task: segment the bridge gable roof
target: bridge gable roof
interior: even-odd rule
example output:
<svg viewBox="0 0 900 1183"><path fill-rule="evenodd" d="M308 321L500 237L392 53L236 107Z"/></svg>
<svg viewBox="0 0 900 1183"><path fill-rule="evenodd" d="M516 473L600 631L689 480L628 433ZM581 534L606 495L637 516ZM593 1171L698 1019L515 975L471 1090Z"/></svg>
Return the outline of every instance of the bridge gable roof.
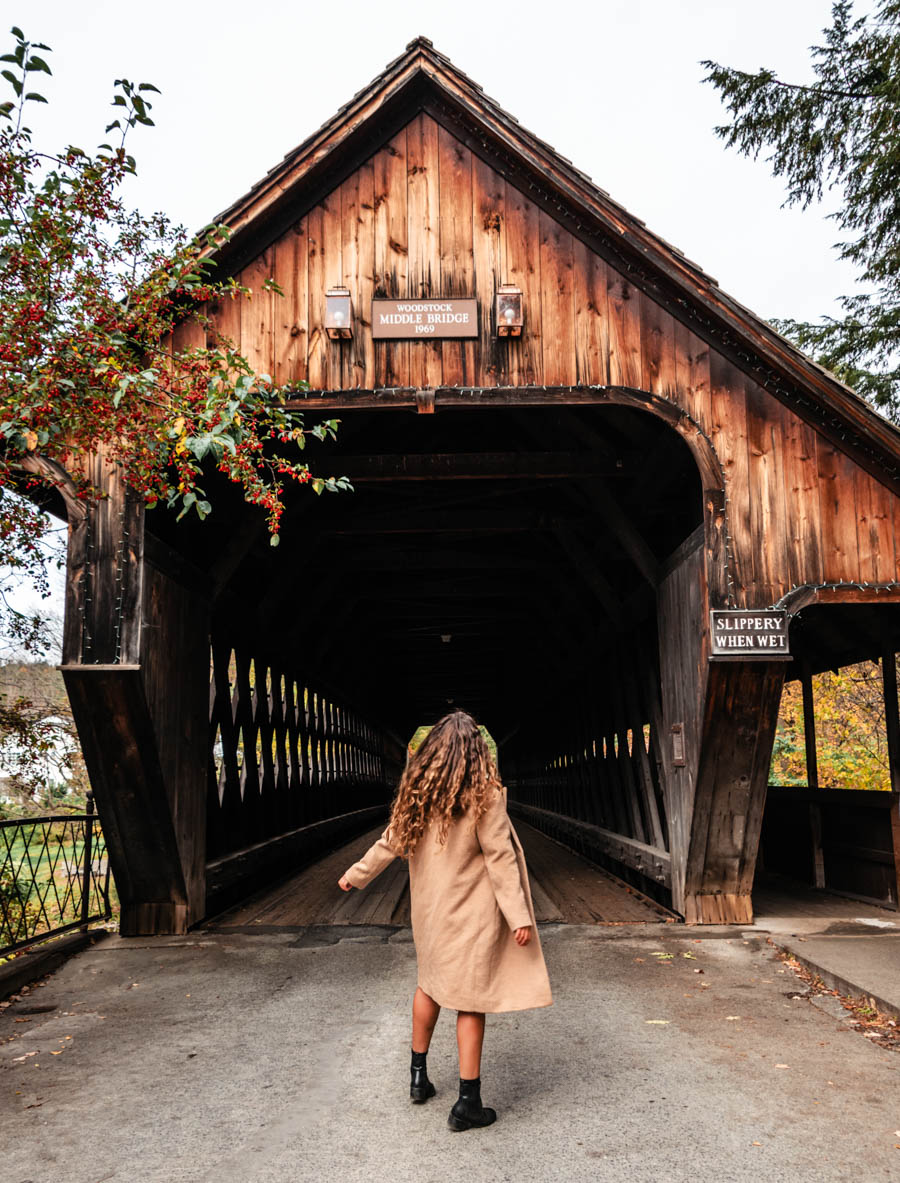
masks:
<svg viewBox="0 0 900 1183"><path fill-rule="evenodd" d="M900 431L847 386L775 331L768 323L727 294L710 275L650 229L553 148L526 129L424 37L419 37L333 116L216 218L230 227L231 239L216 254L224 273L236 273L276 239L307 210L330 193L364 161L423 110L598 253L605 256L616 269L752 377L759 384L836 441L844 441L885 482L900 489Z"/></svg>

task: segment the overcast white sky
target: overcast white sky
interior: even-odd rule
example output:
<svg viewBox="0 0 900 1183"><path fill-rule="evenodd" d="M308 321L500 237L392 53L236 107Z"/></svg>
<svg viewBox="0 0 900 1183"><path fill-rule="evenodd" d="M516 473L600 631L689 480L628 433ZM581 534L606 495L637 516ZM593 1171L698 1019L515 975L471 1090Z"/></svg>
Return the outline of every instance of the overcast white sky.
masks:
<svg viewBox="0 0 900 1183"><path fill-rule="evenodd" d="M753 163L725 150L712 131L723 112L713 88L701 85L705 57L752 70L766 64L799 81L809 77L807 49L829 20L830 0L620 0L562 4L555 0L443 0L409 4L392 0L320 0L304 3L166 0L139 6L101 0L6 0L2 8L29 38L50 44L55 78L43 87L52 104L31 121L48 147L72 141L88 148L101 140L113 80L121 75L160 86L153 113L158 127L138 132L132 143L141 174L132 194L140 208L161 209L193 229L212 219L370 80L418 34L424 34L530 130L553 145L636 215L716 277L728 292L762 316L816 317L834 309L833 298L850 287L853 275L835 261L831 246L839 232L819 211L782 210L783 191L762 162Z"/></svg>

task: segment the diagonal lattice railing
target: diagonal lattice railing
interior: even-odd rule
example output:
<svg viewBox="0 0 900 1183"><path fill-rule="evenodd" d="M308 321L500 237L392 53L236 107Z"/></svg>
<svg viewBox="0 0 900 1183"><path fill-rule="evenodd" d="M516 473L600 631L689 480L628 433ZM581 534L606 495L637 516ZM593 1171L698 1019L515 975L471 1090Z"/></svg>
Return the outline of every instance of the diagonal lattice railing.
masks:
<svg viewBox="0 0 900 1183"><path fill-rule="evenodd" d="M291 666L217 639L211 649L210 717L207 814L207 857L212 860L322 820L389 801L399 769L396 755L384 732L353 709L308 682Z"/></svg>
<svg viewBox="0 0 900 1183"><path fill-rule="evenodd" d="M63 932L110 916L110 871L104 837L89 794L87 813L80 815L55 815L0 821L0 957L46 936Z"/></svg>

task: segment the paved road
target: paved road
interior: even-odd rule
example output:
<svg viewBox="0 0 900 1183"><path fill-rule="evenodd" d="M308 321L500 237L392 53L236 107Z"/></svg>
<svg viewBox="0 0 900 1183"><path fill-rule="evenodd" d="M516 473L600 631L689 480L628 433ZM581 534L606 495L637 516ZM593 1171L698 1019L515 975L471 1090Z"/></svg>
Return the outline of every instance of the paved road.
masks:
<svg viewBox="0 0 900 1183"><path fill-rule="evenodd" d="M482 1092L501 1115L492 1129L452 1135L445 1124L456 1080L452 1015L442 1017L429 1060L438 1098L419 1108L408 1105L408 1004L414 982L414 956L407 932L342 930L337 944L329 932L205 935L178 942L108 940L79 956L0 1016L0 1182L9 1183L296 1183L308 1180L439 1183L590 1181L594 1183L779 1183L900 1180L900 1055L882 1050L807 1002L786 996L797 984L765 945L734 939L702 939L667 926L607 929L549 925L543 936L556 1002L547 1010L489 1017Z"/></svg>

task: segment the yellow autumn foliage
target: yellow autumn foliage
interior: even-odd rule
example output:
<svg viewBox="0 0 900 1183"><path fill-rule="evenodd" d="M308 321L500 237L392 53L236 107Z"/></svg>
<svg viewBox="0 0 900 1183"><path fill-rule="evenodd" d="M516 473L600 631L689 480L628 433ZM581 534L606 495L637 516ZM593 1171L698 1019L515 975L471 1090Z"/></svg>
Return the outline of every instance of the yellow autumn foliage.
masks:
<svg viewBox="0 0 900 1183"><path fill-rule="evenodd" d="M816 675L812 678L819 786L823 788L886 790L890 788L884 704L880 665L874 662L864 662ZM776 786L807 785L802 694L799 680L785 684L775 737L769 783Z"/></svg>

